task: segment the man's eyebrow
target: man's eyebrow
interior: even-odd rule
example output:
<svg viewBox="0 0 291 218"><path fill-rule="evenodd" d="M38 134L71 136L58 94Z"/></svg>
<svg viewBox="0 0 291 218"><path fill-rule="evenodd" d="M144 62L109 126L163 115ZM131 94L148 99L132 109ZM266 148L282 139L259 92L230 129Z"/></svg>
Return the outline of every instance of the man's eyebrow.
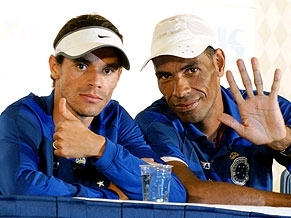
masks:
<svg viewBox="0 0 291 218"><path fill-rule="evenodd" d="M156 75L167 74L171 74L171 72L163 71L156 71L155 73Z"/></svg>
<svg viewBox="0 0 291 218"><path fill-rule="evenodd" d="M78 57L80 58L72 59L72 61L76 63L80 62L85 63L91 63L93 62L89 59L84 57ZM108 67L117 68L121 67L121 64L119 63L114 62L112 63L107 63L106 66Z"/></svg>
<svg viewBox="0 0 291 218"><path fill-rule="evenodd" d="M197 67L198 63L194 61L193 61L189 63L188 63L184 66L179 69L179 71L182 71L189 68ZM155 75L156 73L156 75L165 74L172 74L171 72L165 71L156 71Z"/></svg>
<svg viewBox="0 0 291 218"><path fill-rule="evenodd" d="M79 57L79 58L74 59L71 61L78 62L87 62L85 63L92 62L90 60L83 57Z"/></svg>
<svg viewBox="0 0 291 218"><path fill-rule="evenodd" d="M192 61L186 64L186 65L181 68L181 70L186 70L184 69L196 67L198 66L198 63L195 61Z"/></svg>
<svg viewBox="0 0 291 218"><path fill-rule="evenodd" d="M122 64L116 63L110 63L106 64L107 67L111 67L117 69L123 66L120 65Z"/></svg>

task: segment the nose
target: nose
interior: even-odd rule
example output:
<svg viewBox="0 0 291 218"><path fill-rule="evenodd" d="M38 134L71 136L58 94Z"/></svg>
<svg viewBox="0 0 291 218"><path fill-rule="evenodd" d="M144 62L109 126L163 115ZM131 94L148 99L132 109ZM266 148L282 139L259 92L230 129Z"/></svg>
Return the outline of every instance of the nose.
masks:
<svg viewBox="0 0 291 218"><path fill-rule="evenodd" d="M174 84L173 95L179 98L183 97L189 94L189 93L191 89L189 85L188 80L182 76L177 78L176 77Z"/></svg>
<svg viewBox="0 0 291 218"><path fill-rule="evenodd" d="M97 71L99 70L95 69L93 71L93 69L89 71L87 75L88 75L87 78L87 82L89 86L94 87L101 88L103 83L103 79L104 79L102 75L103 74Z"/></svg>

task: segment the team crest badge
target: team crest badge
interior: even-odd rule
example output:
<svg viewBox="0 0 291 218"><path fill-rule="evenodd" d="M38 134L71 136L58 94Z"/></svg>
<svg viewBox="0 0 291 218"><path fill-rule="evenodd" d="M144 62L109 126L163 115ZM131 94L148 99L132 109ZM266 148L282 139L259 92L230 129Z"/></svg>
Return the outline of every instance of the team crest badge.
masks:
<svg viewBox="0 0 291 218"><path fill-rule="evenodd" d="M78 165L79 164L85 165L86 163L86 158L84 157L80 157L82 158L76 158L75 161Z"/></svg>
<svg viewBox="0 0 291 218"><path fill-rule="evenodd" d="M240 185L242 186L246 184L246 183L249 179L249 165L248 161L246 157L236 157L230 167L231 175L231 179L234 184Z"/></svg>

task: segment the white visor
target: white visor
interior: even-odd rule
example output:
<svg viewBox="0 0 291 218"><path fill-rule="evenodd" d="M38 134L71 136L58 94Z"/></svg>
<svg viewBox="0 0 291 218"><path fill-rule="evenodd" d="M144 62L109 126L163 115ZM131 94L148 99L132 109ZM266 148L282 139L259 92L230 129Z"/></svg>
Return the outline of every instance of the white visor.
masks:
<svg viewBox="0 0 291 218"><path fill-rule="evenodd" d="M115 48L120 52L122 60L122 65L125 69L130 70L130 64L127 56L124 51L122 42L118 35L112 31L106 28L93 26L95 27L89 27L85 28L72 32L65 36L60 40L56 46L55 51L55 55L62 55L70 59L76 59L81 57L88 53L100 48L107 47L111 47Z"/></svg>

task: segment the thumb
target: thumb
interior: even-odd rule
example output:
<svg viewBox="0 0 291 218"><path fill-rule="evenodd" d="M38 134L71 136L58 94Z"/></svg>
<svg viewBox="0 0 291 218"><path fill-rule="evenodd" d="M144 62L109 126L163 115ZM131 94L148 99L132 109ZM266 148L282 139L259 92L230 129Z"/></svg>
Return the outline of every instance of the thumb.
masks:
<svg viewBox="0 0 291 218"><path fill-rule="evenodd" d="M218 120L220 121L227 126L228 126L235 130L239 135L243 133L243 125L239 123L236 119L228 114L224 113L223 113L218 116Z"/></svg>
<svg viewBox="0 0 291 218"><path fill-rule="evenodd" d="M65 98L61 98L59 102L59 110L60 114L64 119L69 120L76 120L77 118L67 109L66 104L66 100Z"/></svg>

